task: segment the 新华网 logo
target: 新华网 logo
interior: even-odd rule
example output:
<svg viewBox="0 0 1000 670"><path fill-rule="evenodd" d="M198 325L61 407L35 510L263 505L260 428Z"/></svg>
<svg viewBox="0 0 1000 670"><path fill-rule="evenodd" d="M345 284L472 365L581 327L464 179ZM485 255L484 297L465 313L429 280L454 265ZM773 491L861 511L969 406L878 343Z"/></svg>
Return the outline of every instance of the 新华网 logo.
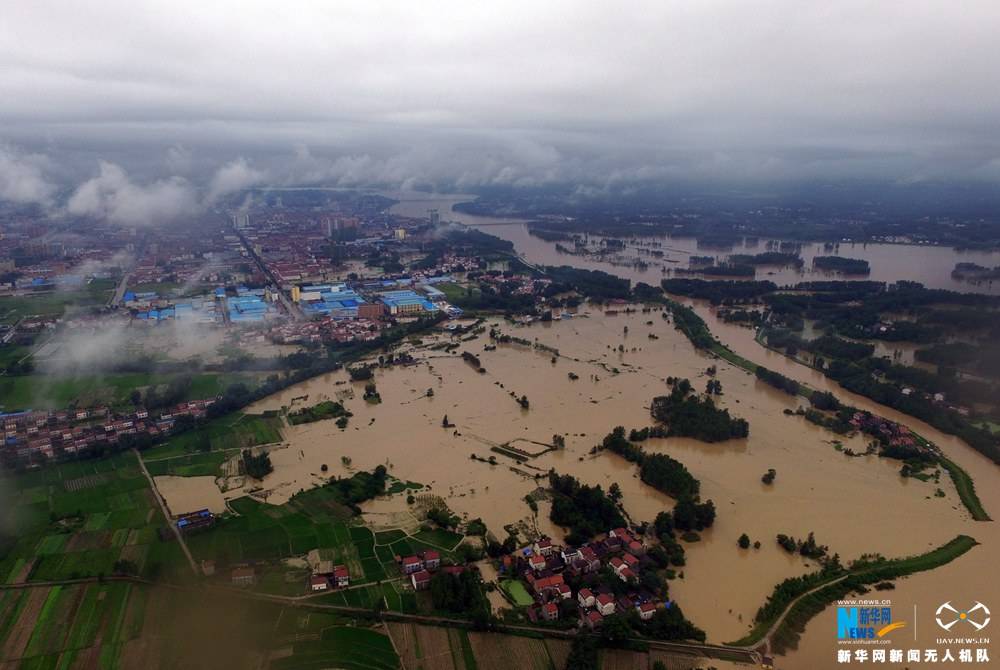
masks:
<svg viewBox="0 0 1000 670"><path fill-rule="evenodd" d="M890 632L906 625L904 621L893 621L891 607L837 607L837 639L852 640L874 639L883 637Z"/></svg>
<svg viewBox="0 0 1000 670"><path fill-rule="evenodd" d="M952 606L950 600L939 606L935 613L936 623L943 629L948 631L961 622L967 623L977 631L984 629L989 623L991 619L991 613L987 606L978 601L971 607L966 610L959 610Z"/></svg>

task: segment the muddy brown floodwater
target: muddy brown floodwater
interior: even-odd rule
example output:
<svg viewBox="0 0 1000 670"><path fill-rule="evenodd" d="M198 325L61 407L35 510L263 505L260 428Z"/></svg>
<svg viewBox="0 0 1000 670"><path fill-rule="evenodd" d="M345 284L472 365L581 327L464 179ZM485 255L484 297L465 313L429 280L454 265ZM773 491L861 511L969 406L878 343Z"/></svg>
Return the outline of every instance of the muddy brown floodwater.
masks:
<svg viewBox="0 0 1000 670"><path fill-rule="evenodd" d="M494 532L518 522L558 536L542 507L537 521L522 498L540 484L533 478L553 468L590 484L621 485L625 509L634 521L651 521L659 511L672 508L673 500L639 481L635 467L613 454L590 455L590 451L616 424L630 428L650 425L649 399L667 392L666 376L689 377L696 388L704 388L706 367L716 363L724 393L719 403L750 422L750 438L716 444L673 438L646 441L645 449L668 453L682 462L702 481L702 497L714 500L718 510L716 525L688 548L688 564L669 588L688 616L716 642L737 638L746 632L757 608L779 580L817 568L812 562L786 555L773 541L778 532L804 538L810 531L846 561L872 551L894 556L921 552L964 532L984 541L993 525L971 522L947 477L940 481L945 497L934 497L935 483L900 478L898 462L868 456L851 458L833 448L834 435L782 411L796 408L801 401L766 386L742 370L702 355L657 312L607 315L592 309L587 316L518 328L497 322L503 331L556 348L561 353L554 364L550 354L519 344L500 345L495 351L483 351L487 336L463 344L455 355L416 348L417 365L377 371L376 380L383 402L375 406L362 401L360 385L352 386L343 371L312 379L259 402L249 411L278 410L296 396L341 397L353 387L354 397L343 400L354 415L344 432L330 420L286 429L288 447L271 454L275 470L263 483L275 503L319 482L323 463L334 476L385 464L397 478L423 483L459 514L482 518ZM558 433L566 436L566 450L549 452L522 465L489 450L492 445L513 442L529 451ZM406 511L404 494L365 507L380 514ZM945 442L947 452L961 451L963 467L984 469L967 450ZM735 542L742 532L763 543L760 550L740 550ZM459 357L461 350L477 354L487 372L481 374ZM960 563L981 565L988 552L984 546L963 557ZM770 467L778 472L774 486L762 485L760 477ZM1000 509L995 486L984 497L987 508ZM848 438L843 446L863 451L865 439ZM527 395L531 409L523 410L509 394ZM470 455L498 457L496 466L470 459ZM750 331L734 333L757 348ZM786 372L777 355L767 366ZM456 428L441 428L444 414ZM822 378L805 380L822 387Z"/></svg>
<svg viewBox="0 0 1000 670"><path fill-rule="evenodd" d="M972 522L947 477L940 484L899 477L899 462L870 456L851 458L833 448L834 435L783 411L803 402L763 384L742 370L698 352L658 312L608 315L592 308L587 316L524 327L496 322L504 332L554 347L561 352L554 364L550 354L514 343L485 352L486 335L462 344L454 355L430 350L427 345L450 338L443 334L423 338L424 346L412 350L418 362L410 367L378 370L375 379L383 403L371 406L362 399L363 384L352 384L343 371L317 377L258 402L249 411L274 410L307 393L309 405L323 398L339 398L355 414L341 432L332 420L285 428L287 447L271 453L275 469L262 483L271 503L324 482L321 467L328 465L327 477L386 465L393 477L423 483L421 495L440 495L457 514L482 518L490 529L503 536L503 526L512 525L559 537L563 532L547 519L547 502L534 517L523 498L544 482L535 481L551 468L606 487L618 482L632 521L650 521L674 501L640 481L634 466L612 454L591 455L590 450L615 426L642 427L651 423L648 409L650 398L667 393L666 376L689 377L696 389L704 389L706 368L715 363L724 393L719 403L750 423L750 438L709 445L694 440L669 438L644 442L646 450L663 451L683 462L702 483L702 496L714 500L719 513L714 527L688 547L683 577L670 582L670 594L714 642L738 639L748 630L755 612L779 580L816 569L815 563L789 556L774 544L778 533L804 537L811 532L845 561L876 551L889 557L920 553L962 534L970 534L982 544L951 564L899 580L891 593L897 618L911 619L916 604L919 642L909 646L933 647L933 612L943 601L1000 603L1000 585L991 576L1000 562L1000 533L995 524ZM821 390L831 390L843 401L901 422L938 444L949 457L971 473L984 506L994 517L1000 515L1000 472L996 466L960 441L923 423L845 391L819 373L759 346L751 330L722 323L707 304L691 303L716 335L738 354ZM799 648L780 659L779 668L831 668L836 663L834 608L828 607L806 627ZM528 237L522 224L491 225L483 230L512 239L530 262L557 262L603 270L656 284L659 276L570 256L549 255L553 246ZM171 505L191 509L219 505L223 497L206 478L156 478ZM366 520L374 524L413 524L404 493L365 505ZM511 442L531 453L558 433L566 436L566 450L550 451L522 464L490 451L491 446ZM478 217L445 215L452 201L426 199L396 206L413 217L438 206L443 216L473 224ZM461 359L462 350L477 354L487 372L481 374ZM761 541L761 549L741 550L736 546L740 533ZM864 438L843 438L843 447L864 450ZM767 468L776 468L777 478L771 487L760 482ZM509 394L527 395L531 409L523 410ZM469 458L497 456L495 465ZM456 428L441 428L444 415Z"/></svg>
<svg viewBox="0 0 1000 670"><path fill-rule="evenodd" d="M690 561L684 579L671 582L671 590L687 612L716 641L734 638L740 614L745 624L762 598L750 606L754 594L763 596L780 576L806 570L775 551L766 555L730 553L731 534L745 531L755 539L762 532L765 552L777 532L803 533L811 528L820 540L847 559L859 551L879 551L890 557L926 550L962 532L978 539L980 545L947 566L899 580L891 595L898 617L913 619L912 607L916 606L916 621L911 621L906 635L918 634L917 640L900 637L899 647L933 647L937 630L933 613L944 601L1000 603L1000 585L992 576L1000 560L1000 532L994 522L972 522L948 481L944 480L945 499L932 498L929 485L897 478L894 464L836 456L832 462L821 444L831 436L792 423L780 413L781 403L796 403L758 385L752 394L760 412L736 411L750 420L752 432L742 459L715 446L694 444L688 455L677 453L702 480L705 494L719 502L723 476L746 470L746 481L732 493L733 510L720 504L717 524L697 547L689 547ZM708 305L688 300L721 341L742 356L820 390L830 390L849 403L907 425L934 442L973 477L982 504L995 519L1000 515L1000 469L960 440L915 419L848 392L815 371L759 346L752 330L723 323ZM998 254L969 254L941 248L894 245L840 246L839 255L869 259L872 264L872 280L912 279L932 287L995 293L999 286L959 284L949 277L955 262L970 260L992 266L1000 263ZM518 253L529 262L598 269L636 281L658 284L663 273L652 268L645 271L558 253L554 245L529 235L523 222L510 222L453 214L452 218L513 242ZM829 606L807 626L798 647L779 661L782 668L823 668L835 665L835 608ZM774 491L753 491L757 471L782 452ZM671 353L682 362L698 361L699 354L674 338ZM736 391L725 380L742 374L720 361L719 368L730 403ZM798 492L794 494L784 474L794 461ZM455 199L444 198L435 205L445 211ZM798 280L777 275L775 281ZM784 524L797 529L778 530Z"/></svg>

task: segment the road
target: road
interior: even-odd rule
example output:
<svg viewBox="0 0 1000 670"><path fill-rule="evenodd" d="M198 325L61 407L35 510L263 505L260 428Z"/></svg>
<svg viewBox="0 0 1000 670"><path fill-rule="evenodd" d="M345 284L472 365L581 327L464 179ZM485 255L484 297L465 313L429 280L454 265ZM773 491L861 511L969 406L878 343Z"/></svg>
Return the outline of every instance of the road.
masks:
<svg viewBox="0 0 1000 670"><path fill-rule="evenodd" d="M189 549L183 536L172 519L172 517L164 499L158 490L152 477L149 472L137 449L132 449L143 473L147 479L157 501L160 507L166 522L171 529L189 562L192 571L196 576L200 574L195 561Z"/></svg>
<svg viewBox="0 0 1000 670"><path fill-rule="evenodd" d="M145 240L143 240L135 254L134 257L130 257L128 267L122 267L122 276L111 299L107 306L111 308L117 308L121 303L127 288L128 282L131 276L131 273L135 266L136 260L142 257L145 247Z"/></svg>
<svg viewBox="0 0 1000 670"><path fill-rule="evenodd" d="M803 593L789 602L778 618L776 619L768 629L761 640L752 645L737 648L753 649L767 656L771 656L771 641L774 635L780 627L794 606L803 599L827 587L842 581L847 578L850 574L846 574L831 580L823 583Z"/></svg>
<svg viewBox="0 0 1000 670"><path fill-rule="evenodd" d="M299 306L292 302L280 287L281 285L277 278L270 270L256 252L241 230L234 227L234 231L239 238L244 248L262 273L269 279L278 295L281 302L290 316L296 320L305 320L306 316L299 307Z"/></svg>

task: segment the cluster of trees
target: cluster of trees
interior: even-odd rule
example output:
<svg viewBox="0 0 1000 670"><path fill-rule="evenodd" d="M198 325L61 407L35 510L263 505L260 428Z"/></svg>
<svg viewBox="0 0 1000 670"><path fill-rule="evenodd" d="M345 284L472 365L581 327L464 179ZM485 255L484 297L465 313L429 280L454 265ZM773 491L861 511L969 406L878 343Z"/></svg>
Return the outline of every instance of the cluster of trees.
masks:
<svg viewBox="0 0 1000 670"><path fill-rule="evenodd" d="M304 408L288 414L289 423L295 425L314 422L322 420L341 417L346 418L353 416L351 412L345 409L340 402L326 400L319 403L311 407Z"/></svg>
<svg viewBox="0 0 1000 670"><path fill-rule="evenodd" d="M626 439L624 426L617 426L604 439L597 449L610 451L619 455L630 461L638 464L642 481L675 498L696 497L699 491L699 482L687 469L683 464L667 455L658 453L647 454L638 446Z"/></svg>
<svg viewBox="0 0 1000 670"><path fill-rule="evenodd" d="M692 298L710 301L713 305L726 304L736 304L758 301L763 295L771 293L777 289L777 285L770 281L714 281L691 278L672 278L662 280L661 287L669 294L680 295Z"/></svg>
<svg viewBox="0 0 1000 670"><path fill-rule="evenodd" d="M799 383L779 373L770 370L762 366L758 366L755 371L755 376L762 381L791 395L797 395L799 390Z"/></svg>
<svg viewBox="0 0 1000 670"><path fill-rule="evenodd" d="M374 374L373 371L373 366L363 365L360 366L348 367L347 371L351 380L354 381L366 381L372 379Z"/></svg>
<svg viewBox="0 0 1000 670"><path fill-rule="evenodd" d="M357 510L357 505L384 493L387 476L386 466L379 465L370 473L365 471L357 472L349 478L331 480L326 486L336 492L338 500L343 503Z"/></svg>
<svg viewBox="0 0 1000 670"><path fill-rule="evenodd" d="M704 321L689 307L670 301L669 308L674 320L675 329L682 331L696 348L706 350L712 350L715 345L715 341Z"/></svg>
<svg viewBox="0 0 1000 670"><path fill-rule="evenodd" d="M430 584L430 592L434 609L438 611L465 616L472 619L474 624L481 628L485 627L491 619L491 608L484 593L479 573L474 570L466 570L458 574L439 572L432 577Z"/></svg>
<svg viewBox="0 0 1000 670"><path fill-rule="evenodd" d="M846 435L850 433L854 430L854 426L849 423L849 417L842 416L838 413L830 416L825 413L812 408L809 408L804 411L804 418L808 421L814 424L825 428L840 435Z"/></svg>
<svg viewBox="0 0 1000 670"><path fill-rule="evenodd" d="M156 385L150 386L145 393L145 397L140 399L140 394L138 390L133 390L131 396L132 403L137 406L141 405L150 410L174 406L187 398L193 381L190 375L183 374L171 378L161 392Z"/></svg>
<svg viewBox="0 0 1000 670"><path fill-rule="evenodd" d="M273 467L267 451L263 451L255 456L251 449L244 449L241 454L243 470L246 475L256 479L261 479L265 476L273 471Z"/></svg>
<svg viewBox="0 0 1000 670"><path fill-rule="evenodd" d="M807 340L785 329L768 329L767 334L767 341L769 345L777 349L781 349L794 356L800 351L808 351L818 356L856 360L868 358L874 353L875 345L859 342L853 342L831 335L824 335L812 340ZM824 363L820 360L816 360L817 366L822 367Z"/></svg>
<svg viewBox="0 0 1000 670"><path fill-rule="evenodd" d="M466 351L462 353L462 359L474 367L478 372L482 373L486 372L485 368L481 365L480 359L475 355L470 352Z"/></svg>
<svg viewBox="0 0 1000 670"><path fill-rule="evenodd" d="M751 309L749 310L742 309L724 308L717 311L717 316L727 323L747 324L755 326L761 325L764 321L764 313L758 310Z"/></svg>
<svg viewBox="0 0 1000 670"><path fill-rule="evenodd" d="M667 425L667 436L691 437L708 442L715 442L748 436L749 426L745 419L730 417L728 410L717 408L710 397L699 397L690 395L690 383L685 379L675 382L671 395L653 398L650 409L653 419Z"/></svg>
<svg viewBox="0 0 1000 670"><path fill-rule="evenodd" d="M778 534L776 538L778 544L788 553L798 553L803 556L808 558L819 559L825 556L828 551L827 545L819 545L816 541L813 532L810 532L806 540L798 540L793 537L783 534Z"/></svg>
<svg viewBox="0 0 1000 670"><path fill-rule="evenodd" d="M843 569L836 555L831 559L824 562L822 567L819 571L799 576L788 578L776 585L764 604L758 610L754 619L755 623L771 622L779 616L788 606L791 602L804 593L820 585L829 579L842 573Z"/></svg>
<svg viewBox="0 0 1000 670"><path fill-rule="evenodd" d="M599 301L605 301L613 299L631 299L632 293L629 280L598 270L589 270L564 266L549 266L545 268L546 274L556 283L568 286L589 298Z"/></svg>
<svg viewBox="0 0 1000 670"><path fill-rule="evenodd" d="M581 634L573 637L570 652L567 657L565 666L565 670L600 670L601 666L599 656L599 649L598 640L595 636Z"/></svg>
<svg viewBox="0 0 1000 670"><path fill-rule="evenodd" d="M836 272L844 274L870 274L870 266L869 262L865 260L834 256L816 256L813 260L813 266L820 270Z"/></svg>
<svg viewBox="0 0 1000 670"><path fill-rule="evenodd" d="M650 438L662 438L667 437L667 429L663 426L653 426L651 427L645 427L641 429L632 429L629 433L628 440L632 442L642 442Z"/></svg>
<svg viewBox="0 0 1000 670"><path fill-rule="evenodd" d="M467 311L497 311L509 314L535 314L535 299L533 295L520 293L516 290L521 287L518 282L512 280L500 283L496 286L486 282L480 282L476 291L470 288L463 294L454 298L451 302Z"/></svg>
<svg viewBox="0 0 1000 670"><path fill-rule="evenodd" d="M679 275L692 274L700 274L712 276L735 277L753 277L755 274L755 269L752 265L738 264L725 264L715 265L693 269L679 268L675 269L675 273Z"/></svg>
<svg viewBox="0 0 1000 670"><path fill-rule="evenodd" d="M440 527L446 529L455 528L461 521L458 516L450 514L446 508L442 507L435 507L427 512L427 519L431 521Z"/></svg>
<svg viewBox="0 0 1000 670"><path fill-rule="evenodd" d="M593 487L582 484L571 475L559 475L552 470L549 474L549 483L553 496L550 517L555 524L570 528L570 533L566 539L567 544L578 545L583 544L599 533L604 532L611 528L622 527L626 522L617 507L599 485Z"/></svg>
<svg viewBox="0 0 1000 670"><path fill-rule="evenodd" d="M376 404L381 403L381 397L377 390L377 386L373 381L369 381L365 386L363 397L364 400L371 403Z"/></svg>
<svg viewBox="0 0 1000 670"><path fill-rule="evenodd" d="M777 251L767 251L756 254L734 254L729 257L729 262L733 264L759 266L763 265L780 266L793 266L800 268L805 264L798 253Z"/></svg>

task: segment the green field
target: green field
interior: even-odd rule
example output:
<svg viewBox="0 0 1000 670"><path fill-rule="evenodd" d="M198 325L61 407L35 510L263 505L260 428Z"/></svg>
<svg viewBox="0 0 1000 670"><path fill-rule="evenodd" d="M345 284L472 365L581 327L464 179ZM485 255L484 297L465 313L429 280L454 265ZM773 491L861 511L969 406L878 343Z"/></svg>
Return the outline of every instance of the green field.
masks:
<svg viewBox="0 0 1000 670"><path fill-rule="evenodd" d="M219 475L222 464L234 452L216 451L198 453L152 460L143 457L149 472L152 476L172 475L177 476L212 476Z"/></svg>
<svg viewBox="0 0 1000 670"><path fill-rule="evenodd" d="M95 306L107 303L115 286L115 282L111 280L95 280L76 291L56 291L20 296L8 296L0 297L0 323L13 323L22 317L35 316L59 316L70 306Z"/></svg>
<svg viewBox="0 0 1000 670"><path fill-rule="evenodd" d="M275 416L252 415L236 412L213 420L201 427L170 438L165 445L156 447L144 453L144 460L152 460L165 457L186 455L199 450L207 437L212 451L243 448L263 444L281 442L281 419Z"/></svg>
<svg viewBox="0 0 1000 670"><path fill-rule="evenodd" d="M0 377L0 405L6 410L30 408L39 409L53 409L64 408L73 403L83 406L108 405L127 409L131 407L129 397L133 390L142 390L154 385L158 387L168 384L177 374L141 373L112 374L59 377L38 374ZM182 400L192 400L214 397L222 393L229 384L240 382L256 385L256 378L251 375L223 373L200 373L192 376L191 384Z"/></svg>
<svg viewBox="0 0 1000 670"><path fill-rule="evenodd" d="M246 601L229 596L122 583L91 583L0 592L0 663L7 667L58 669L80 667L109 669L139 667L185 668L202 667L342 668L362 670L395 670L400 664L388 637L363 623L332 614L304 611L275 604ZM275 660L268 665L267 658L280 648L292 651L273 655Z"/></svg>
<svg viewBox="0 0 1000 670"><path fill-rule="evenodd" d="M16 533L0 546L0 580L7 582L60 580L113 574L117 560L128 560L143 575L152 576L185 568L176 543L160 541L157 531L165 522L133 454L123 453L112 458L66 463L30 473L5 477L1 513Z"/></svg>
<svg viewBox="0 0 1000 670"><path fill-rule="evenodd" d="M444 529L435 529L431 530L422 530L417 532L413 537L421 543L447 551L453 551L463 539L461 535Z"/></svg>
<svg viewBox="0 0 1000 670"><path fill-rule="evenodd" d="M292 655L272 661L270 667L275 670L311 668L343 668L347 670L394 670L399 667L399 659L393 648L392 643L387 636L369 629L350 627L332 627L323 631L319 640L311 640L294 643Z"/></svg>
<svg viewBox="0 0 1000 670"><path fill-rule="evenodd" d="M525 607L534 603L534 599L529 594L524 584L519 580L503 580L500 584L501 589L510 596L516 605L521 607Z"/></svg>

